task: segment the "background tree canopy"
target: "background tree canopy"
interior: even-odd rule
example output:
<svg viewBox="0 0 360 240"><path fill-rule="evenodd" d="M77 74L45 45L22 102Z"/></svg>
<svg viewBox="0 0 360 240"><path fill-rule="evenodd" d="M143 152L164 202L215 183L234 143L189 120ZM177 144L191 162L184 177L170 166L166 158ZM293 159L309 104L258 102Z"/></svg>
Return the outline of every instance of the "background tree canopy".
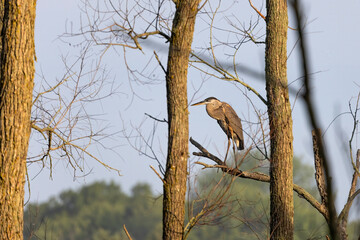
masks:
<svg viewBox="0 0 360 240"><path fill-rule="evenodd" d="M149 184L139 183L133 187L130 194L124 193L119 185L113 182L95 182L76 191L72 190L65 191L43 203L31 203L26 206L25 214L24 239L78 240L89 239L93 240L108 239L128 239L121 227L125 224L131 236L135 239L152 240L161 239L162 233L162 197L153 193ZM192 184L194 190L188 194L188 205L191 210L187 212L188 217L202 210L206 202L210 205L214 199L219 198L219 193L225 193L225 195L214 209L200 219L197 226L190 232L189 239L194 240L206 239L210 240L227 239L266 239L271 235L268 231L269 221L269 191L267 183L256 182L251 180L237 178L233 179L229 176L225 176L220 172L208 170L202 172ZM295 195L295 239L325 239L327 226L322 216L304 200ZM316 193L312 167L304 165L296 158L294 164L294 182L304 187L312 194ZM349 239L354 239L359 233L360 221L352 221L349 226ZM241 169L253 169L256 162L246 158ZM231 186L228 190L224 190L227 186ZM257 172L262 169L257 167ZM267 171L266 165L263 171Z"/></svg>

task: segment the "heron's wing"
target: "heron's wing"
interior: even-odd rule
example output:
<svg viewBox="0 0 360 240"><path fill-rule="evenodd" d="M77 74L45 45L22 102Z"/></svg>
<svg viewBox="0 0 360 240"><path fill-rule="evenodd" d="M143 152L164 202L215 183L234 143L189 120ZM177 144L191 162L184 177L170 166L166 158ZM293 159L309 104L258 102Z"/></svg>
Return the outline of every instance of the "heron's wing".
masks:
<svg viewBox="0 0 360 240"><path fill-rule="evenodd" d="M243 131L242 127L241 120L238 116L234 110L229 104L225 103L223 103L222 106L224 112L225 118L226 123L232 128L232 130L237 137L239 141L237 145L240 150L244 149L244 142ZM223 126L219 125L224 129Z"/></svg>
<svg viewBox="0 0 360 240"><path fill-rule="evenodd" d="M208 107L207 105L206 110L210 117L211 117L219 121L221 121L225 119L224 113L224 109L221 106L216 108L212 107Z"/></svg>

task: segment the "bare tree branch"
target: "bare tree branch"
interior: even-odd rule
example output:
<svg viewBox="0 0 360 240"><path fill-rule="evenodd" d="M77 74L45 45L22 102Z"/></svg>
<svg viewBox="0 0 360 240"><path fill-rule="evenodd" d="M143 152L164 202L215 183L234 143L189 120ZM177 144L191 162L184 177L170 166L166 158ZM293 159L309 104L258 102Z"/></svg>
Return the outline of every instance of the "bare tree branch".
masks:
<svg viewBox="0 0 360 240"><path fill-rule="evenodd" d="M210 153L200 144L194 140L195 139L190 138L190 142L197 148L201 151L199 152L193 152L193 155L207 158L215 162L217 165L211 165L200 162L197 162L197 164L201 165L205 168L214 168L221 169L225 173L234 176L242 178L250 179L262 182L270 182L270 177L264 173L256 172L249 172L243 171L239 169L226 166L224 162L214 155ZM308 202L326 218L328 218L328 212L326 207L318 202L313 196L300 186L294 183L293 187L294 191Z"/></svg>
<svg viewBox="0 0 360 240"><path fill-rule="evenodd" d="M232 74L228 71L223 68L219 67L208 62L206 60L195 53L191 51L191 55L197 59L198 59L199 63L205 64L207 66L211 68L217 72L221 75L222 75L222 79L228 81L234 81L239 83L248 89L248 90L253 92L266 106L267 104L267 102L264 97L262 97L260 93L259 93L253 88L249 85Z"/></svg>
<svg viewBox="0 0 360 240"><path fill-rule="evenodd" d="M357 171L354 171L351 183L351 187L350 187L347 201L338 217L340 223L342 228L345 230L346 230L347 223L348 219L349 212L352 205L353 201L360 192L360 189L356 190L356 188L359 176L360 176ZM356 168L359 169L360 165L360 149L357 150L356 161Z"/></svg>
<svg viewBox="0 0 360 240"><path fill-rule="evenodd" d="M231 205L231 201L229 201L230 194L229 193L233 182L235 178L230 179L230 182L226 181L225 173L218 182L213 186L205 197L201 197L191 202L191 207L189 207L189 213L193 215L194 204L198 203L202 204L201 209L196 215L192 216L184 228L184 235L183 239L187 239L191 230L197 225L211 224L215 220L216 224L218 223L217 219L230 214L234 210L229 208L226 213L222 212L223 208L228 205L229 206Z"/></svg>
<svg viewBox="0 0 360 240"><path fill-rule="evenodd" d="M305 89L303 96L306 106L310 122L313 129L319 129L318 124L318 120L315 113L314 108L312 97L312 93L310 85L310 73L309 69L310 63L307 52L308 50L307 42L304 36L303 31L303 14L298 1L297 0L293 0L293 5L296 17L297 27L298 32L300 41L300 46L302 66L303 78ZM330 174L330 165L329 160L325 151L323 141L320 136L318 131L316 131L316 136L319 153L319 155L323 160L323 164L326 182L328 202L327 208L329 212L328 224L330 229L331 237L335 240L340 239L339 231L337 223L336 209L335 208L334 193L331 179Z"/></svg>
<svg viewBox="0 0 360 240"><path fill-rule="evenodd" d="M27 164L37 163L41 163L43 168L48 164L50 171L50 177L52 177L53 164L54 160L62 159L66 159L68 164L73 168L75 174L76 170L84 171L84 164L80 161L90 158L95 160L104 166L108 169L113 170L120 174L118 170L110 166L93 154L89 147L95 143L106 148L99 142L112 135L105 132L106 127L98 127L99 118L100 114L90 114L88 111L88 104L98 102L110 96L115 93L112 84L107 85L103 69L100 66L101 58L94 66L89 66L85 63L88 59L89 49L89 44L82 51L79 57L72 64L64 58L62 59L67 70L62 79L51 86L47 80L38 87L39 91L34 98L33 102L31 128L33 129L31 141L36 141L41 144L41 150L34 153L30 152L27 159Z"/></svg>
<svg viewBox="0 0 360 240"><path fill-rule="evenodd" d="M328 202L327 192L326 183L326 179L323 167L323 160L319 152L318 140L317 137L322 135L321 134L320 129L316 129L312 131L313 147L314 157L315 171L315 178L318 189L320 194L321 200L321 204L327 206Z"/></svg>
<svg viewBox="0 0 360 240"><path fill-rule="evenodd" d="M355 162L353 158L352 144L357 126L358 126L358 121L357 116L359 109L360 97L360 93L359 91L356 102L355 109L353 110L351 106L351 102L349 102L349 107L351 115L353 119L353 128L350 139L349 140L349 151L351 162L352 165L355 172L357 172L358 175L360 175L359 167Z"/></svg>

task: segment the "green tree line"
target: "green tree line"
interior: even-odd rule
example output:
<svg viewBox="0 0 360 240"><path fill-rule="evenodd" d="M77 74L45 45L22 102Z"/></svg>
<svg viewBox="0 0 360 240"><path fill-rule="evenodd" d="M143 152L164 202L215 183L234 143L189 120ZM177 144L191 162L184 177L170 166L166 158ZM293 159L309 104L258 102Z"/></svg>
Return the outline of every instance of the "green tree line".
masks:
<svg viewBox="0 0 360 240"><path fill-rule="evenodd" d="M133 239L146 240L162 239L162 196L153 193L149 184L139 183L132 188L130 194L125 193L119 185L113 182L95 182L76 190L67 190L43 203L31 203L26 206L24 217L24 239L76 240L127 239L123 226L124 224ZM195 214L201 210L206 200L216 196L218 191L223 191L226 186L231 185L222 204L218 205L211 213L199 220L198 224L191 231L188 239L197 240L206 239L210 240L215 239L269 239L269 189L267 184L245 179L232 179L214 170L202 173L194 183L195 189L188 194L188 206L193 210L191 214ZM294 200L295 210L294 227L295 239L324 239L327 232L327 226L323 217L304 200L296 196ZM313 178L312 168L303 164L299 160L295 160L294 169L302 169L294 172L294 183L300 183L310 192L316 196L316 188ZM349 226L349 239L356 239L359 233L360 221L352 221ZM251 159L244 162L243 168L253 168ZM216 185L216 191L211 192ZM189 211L186 216L191 216Z"/></svg>

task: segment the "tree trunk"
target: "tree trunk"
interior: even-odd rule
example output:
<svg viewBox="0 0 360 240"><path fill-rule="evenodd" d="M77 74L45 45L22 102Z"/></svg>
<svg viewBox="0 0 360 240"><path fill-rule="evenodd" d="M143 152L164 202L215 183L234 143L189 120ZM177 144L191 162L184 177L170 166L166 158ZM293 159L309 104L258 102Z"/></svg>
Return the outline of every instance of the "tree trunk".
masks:
<svg viewBox="0 0 360 240"><path fill-rule="evenodd" d="M291 109L289 99L287 76L287 31L288 25L287 4L287 0L267 0L267 15L266 19L267 25L266 30L267 34L266 39L265 67L266 73L266 87L268 103L268 110L270 129L270 141L271 149L270 172L270 229L271 239L281 239L288 240L293 239L293 217L294 213L293 206L293 139Z"/></svg>
<svg viewBox="0 0 360 240"><path fill-rule="evenodd" d="M168 125L168 152L164 182L163 219L163 240L169 239L173 240L182 239L183 235L183 230L185 210L185 199L187 176L188 142L189 141L187 87L187 73L195 22L199 0L180 0L176 2L176 11L173 23L168 57L166 83L167 91Z"/></svg>
<svg viewBox="0 0 360 240"><path fill-rule="evenodd" d="M23 239L23 218L24 188L26 168L26 160L30 131L30 122L33 86L35 49L34 42L34 29L36 0L2 0L0 7L0 15L1 19L0 26L1 30L0 45L0 72L0 171L0 239L14 240Z"/></svg>

